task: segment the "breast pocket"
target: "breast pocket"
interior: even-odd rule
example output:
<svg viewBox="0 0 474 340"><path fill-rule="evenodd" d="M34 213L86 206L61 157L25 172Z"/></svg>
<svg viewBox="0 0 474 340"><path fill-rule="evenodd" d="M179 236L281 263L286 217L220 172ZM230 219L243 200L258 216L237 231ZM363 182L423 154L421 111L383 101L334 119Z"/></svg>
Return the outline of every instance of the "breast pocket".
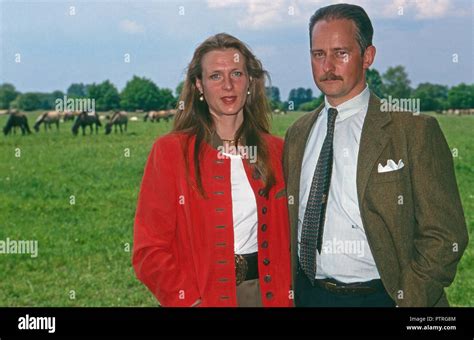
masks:
<svg viewBox="0 0 474 340"><path fill-rule="evenodd" d="M388 182L397 181L401 180L404 174L405 167L398 170L380 173L376 171L371 177L373 183L381 183Z"/></svg>

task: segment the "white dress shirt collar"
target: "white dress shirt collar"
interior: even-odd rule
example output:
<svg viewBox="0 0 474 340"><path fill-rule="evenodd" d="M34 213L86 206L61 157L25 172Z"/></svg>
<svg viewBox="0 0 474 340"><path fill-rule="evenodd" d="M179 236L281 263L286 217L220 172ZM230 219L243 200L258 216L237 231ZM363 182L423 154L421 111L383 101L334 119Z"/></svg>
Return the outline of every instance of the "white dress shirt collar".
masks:
<svg viewBox="0 0 474 340"><path fill-rule="evenodd" d="M365 89L361 93L354 97L350 99L335 107L328 102L327 97L325 97L325 107L326 113L329 108L333 108L337 109L338 113L336 121L342 121L351 116L359 112L363 108L367 106L369 101L370 96L370 92L367 83Z"/></svg>

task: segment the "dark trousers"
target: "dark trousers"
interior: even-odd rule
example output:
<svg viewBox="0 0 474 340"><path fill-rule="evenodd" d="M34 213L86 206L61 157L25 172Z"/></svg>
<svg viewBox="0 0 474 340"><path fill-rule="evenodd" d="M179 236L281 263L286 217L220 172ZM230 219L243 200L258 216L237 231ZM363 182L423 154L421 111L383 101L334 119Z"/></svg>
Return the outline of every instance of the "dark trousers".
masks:
<svg viewBox="0 0 474 340"><path fill-rule="evenodd" d="M295 303L296 307L395 307L396 305L392 299L383 288L373 293L365 295L359 295L351 294L343 295L330 292L316 284L313 286L301 268L298 268L297 275L295 282Z"/></svg>

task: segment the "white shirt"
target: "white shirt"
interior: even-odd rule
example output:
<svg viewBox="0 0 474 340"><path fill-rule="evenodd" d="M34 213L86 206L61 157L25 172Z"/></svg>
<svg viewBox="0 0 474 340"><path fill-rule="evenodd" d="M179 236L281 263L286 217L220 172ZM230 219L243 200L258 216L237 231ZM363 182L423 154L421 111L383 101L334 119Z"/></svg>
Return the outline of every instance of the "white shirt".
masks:
<svg viewBox="0 0 474 340"><path fill-rule="evenodd" d="M246 254L253 253L258 251L258 243L257 238L258 222L257 205L255 195L247 177L241 156L224 153L223 154L231 159L231 187L234 230L234 254Z"/></svg>
<svg viewBox="0 0 474 340"><path fill-rule="evenodd" d="M367 281L380 278L373 256L370 250L362 222L360 212L356 185L357 173L357 164L362 127L366 116L370 94L368 85L360 94L336 107L338 114L336 118L333 145L333 167L326 211L321 254L316 253L317 265L316 279L333 278L339 281L347 283ZM323 142L326 136L328 109L332 107L325 98L325 106L313 126L306 144L302 166L300 186L298 225L298 255L300 250L301 234L301 229L314 173Z"/></svg>

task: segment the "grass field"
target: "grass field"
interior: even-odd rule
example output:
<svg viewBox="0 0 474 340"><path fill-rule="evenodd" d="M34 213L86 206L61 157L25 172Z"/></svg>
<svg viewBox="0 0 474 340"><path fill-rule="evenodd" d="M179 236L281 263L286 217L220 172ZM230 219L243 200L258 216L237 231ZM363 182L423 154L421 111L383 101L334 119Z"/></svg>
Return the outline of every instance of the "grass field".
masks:
<svg viewBox="0 0 474 340"><path fill-rule="evenodd" d="M0 306L158 306L156 300L135 277L130 261L132 245L133 223L137 195L145 162L154 139L168 131L172 123L145 123L141 121L129 123L128 133L105 136L102 129L98 135L72 137L71 129L72 123L62 123L59 131L34 133L29 136L0 136L0 240L38 240L38 255L35 259L26 254L0 254ZM474 117L453 117L437 116L451 148L457 148L458 157L454 158L456 172L471 239L474 229ZM474 306L474 249L470 245L459 266L456 280L448 290L448 296L453 306ZM273 132L283 137L287 127L302 113L294 113L273 118ZM38 112L29 113L29 123L31 129ZM7 117L0 115L0 126L4 127ZM71 205L71 195L76 203ZM131 156L126 157L127 148Z"/></svg>

